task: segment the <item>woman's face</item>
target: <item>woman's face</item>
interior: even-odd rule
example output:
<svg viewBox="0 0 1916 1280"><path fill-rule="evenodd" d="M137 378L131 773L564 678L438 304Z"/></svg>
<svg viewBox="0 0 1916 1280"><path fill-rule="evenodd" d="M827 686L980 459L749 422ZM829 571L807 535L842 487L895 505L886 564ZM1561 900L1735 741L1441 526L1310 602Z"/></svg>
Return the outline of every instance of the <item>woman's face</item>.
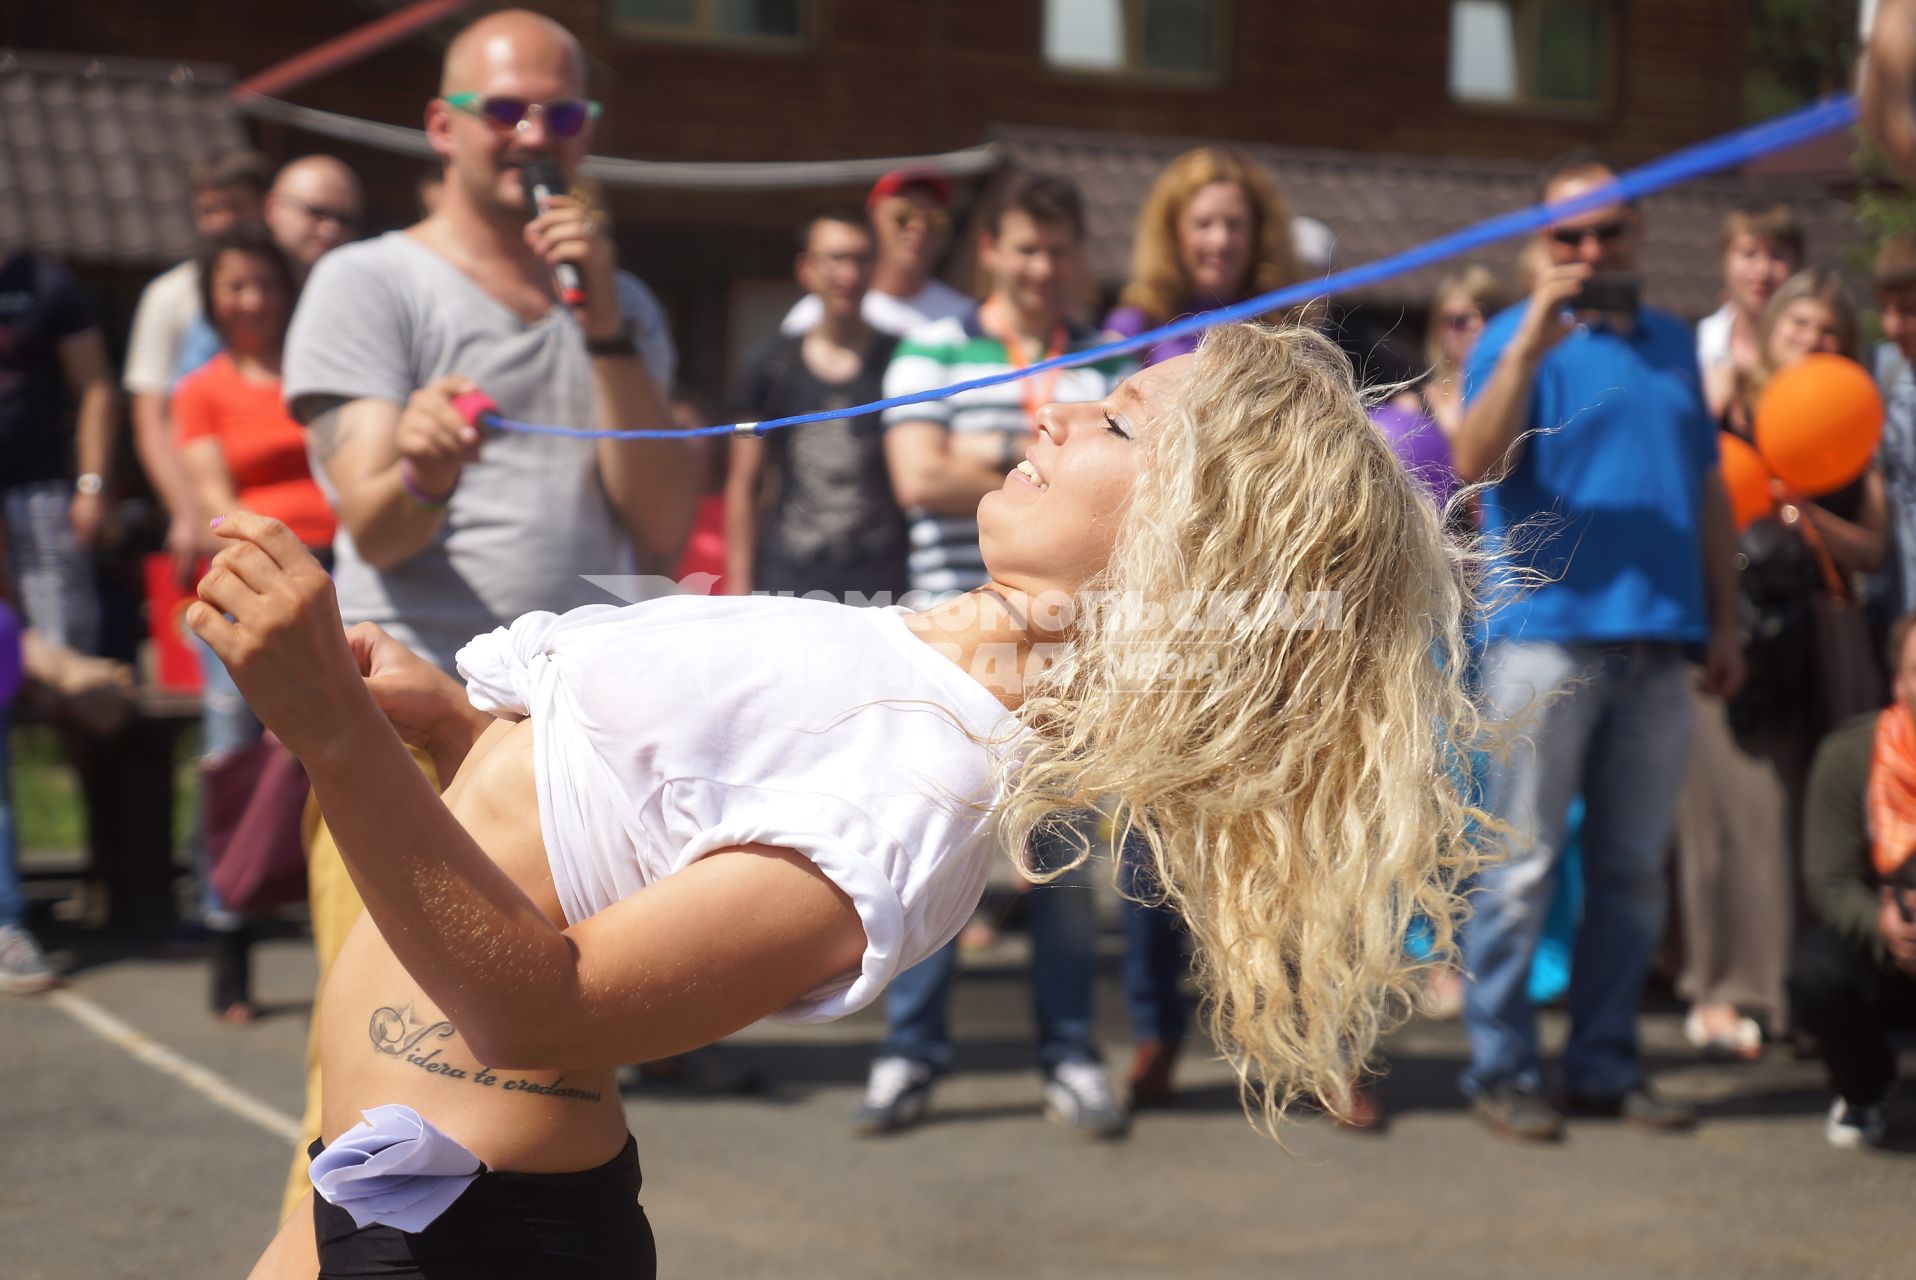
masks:
<svg viewBox="0 0 1916 1280"><path fill-rule="evenodd" d="M1176 220L1179 261L1196 294L1220 300L1233 300L1245 292L1246 277L1253 259L1255 221L1252 206L1243 188L1235 183L1220 181L1201 187L1182 207Z"/></svg>
<svg viewBox="0 0 1916 1280"><path fill-rule="evenodd" d="M1725 252L1723 266L1726 289L1733 304L1748 315L1759 315L1774 293L1795 269L1795 263L1779 252L1774 245L1755 235L1744 233L1734 236Z"/></svg>
<svg viewBox="0 0 1916 1280"><path fill-rule="evenodd" d="M1461 367L1484 329L1485 317L1475 302L1463 291L1454 291L1443 298L1431 321L1440 328L1442 348L1446 361L1451 367Z"/></svg>
<svg viewBox="0 0 1916 1280"><path fill-rule="evenodd" d="M215 265L211 292L214 311L213 322L229 348L249 354L279 344L287 323L288 300L280 275L257 252L229 251L222 254Z"/></svg>
<svg viewBox="0 0 1916 1280"><path fill-rule="evenodd" d="M1835 311L1828 303L1812 298L1801 298L1784 307L1772 330L1767 354L1773 368L1780 369L1795 363L1810 353L1840 353L1839 330Z"/></svg>
<svg viewBox="0 0 1916 1280"><path fill-rule="evenodd" d="M1025 461L1008 474L1002 488L984 496L978 508L980 546L992 580L1025 592L1078 592L1107 562L1137 478L1137 442L1173 409L1194 357L1187 354L1131 375L1102 402L1045 405L1036 416L1036 434Z"/></svg>

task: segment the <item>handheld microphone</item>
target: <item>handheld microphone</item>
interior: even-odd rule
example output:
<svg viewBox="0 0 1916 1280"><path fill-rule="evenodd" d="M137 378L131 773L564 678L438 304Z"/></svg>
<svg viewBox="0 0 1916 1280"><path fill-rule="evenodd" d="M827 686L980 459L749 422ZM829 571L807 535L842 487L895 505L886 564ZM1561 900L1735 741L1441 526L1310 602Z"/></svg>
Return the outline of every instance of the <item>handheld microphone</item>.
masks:
<svg viewBox="0 0 1916 1280"><path fill-rule="evenodd" d="M547 159L534 159L522 167L522 182L532 217L546 212L554 195L564 191L563 179L556 165ZM562 302L569 307L583 306L585 293L580 275L574 264L561 262L554 269Z"/></svg>

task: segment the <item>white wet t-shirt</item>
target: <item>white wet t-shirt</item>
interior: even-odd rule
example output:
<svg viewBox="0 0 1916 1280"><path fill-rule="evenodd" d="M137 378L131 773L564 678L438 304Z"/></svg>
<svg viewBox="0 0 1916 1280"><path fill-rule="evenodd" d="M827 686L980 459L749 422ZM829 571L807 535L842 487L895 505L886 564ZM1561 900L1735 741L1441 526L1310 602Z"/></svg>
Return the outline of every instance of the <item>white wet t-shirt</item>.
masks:
<svg viewBox="0 0 1916 1280"><path fill-rule="evenodd" d="M533 613L468 643L456 656L473 705L492 714L531 717L542 832L557 894L569 923L577 923L717 849L755 843L791 848L810 858L855 903L868 937L859 972L808 995L776 1015L792 1022L826 1021L865 1006L899 973L954 938L977 904L996 848L994 753L1013 725L997 699L909 630L903 609L870 609L792 598L679 596L628 606L588 606L563 614Z"/></svg>

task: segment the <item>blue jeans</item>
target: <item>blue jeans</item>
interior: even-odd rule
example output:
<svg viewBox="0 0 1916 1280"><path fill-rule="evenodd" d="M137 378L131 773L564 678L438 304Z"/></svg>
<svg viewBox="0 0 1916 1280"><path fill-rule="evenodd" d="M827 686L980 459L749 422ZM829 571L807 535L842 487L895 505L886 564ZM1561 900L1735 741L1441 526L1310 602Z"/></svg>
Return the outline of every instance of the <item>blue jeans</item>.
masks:
<svg viewBox="0 0 1916 1280"><path fill-rule="evenodd" d="M20 887L16 830L13 823L9 741L10 727L6 706L0 703L0 926L18 926L24 924L25 906Z"/></svg>
<svg viewBox="0 0 1916 1280"><path fill-rule="evenodd" d="M90 655L98 651L100 617L90 552L79 545L68 518L74 488L69 480L34 481L0 490L13 570L26 625L47 641Z"/></svg>
<svg viewBox="0 0 1916 1280"><path fill-rule="evenodd" d="M1635 1016L1666 913L1665 863L1691 739L1690 667L1675 645L1640 643L1601 645L1505 641L1494 644L1485 657L1485 692L1495 715L1521 730L1507 757L1489 761L1485 807L1510 829L1492 845L1496 860L1479 875L1461 945L1468 982L1463 1016L1472 1056L1460 1084L1472 1096L1505 1083L1541 1089L1540 1052L1527 982L1561 863L1571 799L1581 791L1586 804L1582 841L1584 901L1567 994L1572 1028L1562 1061L1566 1086L1585 1096L1616 1097L1641 1083Z"/></svg>
<svg viewBox="0 0 1916 1280"><path fill-rule="evenodd" d="M187 637L198 658L203 680L202 703L202 763L214 761L250 746L260 738L264 730L214 650L189 632ZM214 889L204 831L196 824L193 861L199 884L199 911L202 923L214 931L230 931L242 927L243 917L227 908ZM205 800L202 787L201 808L204 816Z"/></svg>
<svg viewBox="0 0 1916 1280"><path fill-rule="evenodd" d="M210 646L189 631L187 638L197 656L202 676L202 754L205 759L214 760L250 746L261 738L263 729L230 675Z"/></svg>
<svg viewBox="0 0 1916 1280"><path fill-rule="evenodd" d="M1182 919L1170 905L1148 905L1157 895L1156 881L1143 841L1128 838L1121 853L1122 923L1125 948L1121 969L1121 983L1134 1039L1139 1042L1155 1040L1171 1044L1180 1043L1187 1029L1189 1009L1180 985L1188 971Z"/></svg>
<svg viewBox="0 0 1916 1280"><path fill-rule="evenodd" d="M1029 888L1027 916L1032 943L1031 983L1040 1063L1047 1071L1067 1061L1100 1061L1092 1033L1093 996L1096 968L1096 913L1091 881L1093 859L1053 881ZM941 1073L949 1068L953 1055L947 1017L951 983L957 967L957 942L953 941L895 978L885 994L889 1029L878 1055L910 1057ZM1064 841L1034 839L1032 866L1044 867L1048 858L1067 859L1070 853Z"/></svg>

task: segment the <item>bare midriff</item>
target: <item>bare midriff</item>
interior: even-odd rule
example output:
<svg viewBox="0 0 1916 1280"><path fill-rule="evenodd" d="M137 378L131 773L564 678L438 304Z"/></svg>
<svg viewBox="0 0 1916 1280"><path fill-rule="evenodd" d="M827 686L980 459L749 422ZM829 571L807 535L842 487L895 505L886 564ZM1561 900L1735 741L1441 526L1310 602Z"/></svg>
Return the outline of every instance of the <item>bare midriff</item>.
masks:
<svg viewBox="0 0 1916 1280"><path fill-rule="evenodd" d="M462 1034L399 963L369 915L362 915L339 954L321 996L318 1017L324 1097L322 1135L329 1142L361 1120L361 1110L384 1104L405 1103L496 1170L567 1173L594 1167L618 1154L628 1133L613 1071L602 1067L590 1070L493 1068L471 1053ZM566 925L551 879L539 818L531 721L498 722L481 734L443 799L478 844L559 929Z"/></svg>

